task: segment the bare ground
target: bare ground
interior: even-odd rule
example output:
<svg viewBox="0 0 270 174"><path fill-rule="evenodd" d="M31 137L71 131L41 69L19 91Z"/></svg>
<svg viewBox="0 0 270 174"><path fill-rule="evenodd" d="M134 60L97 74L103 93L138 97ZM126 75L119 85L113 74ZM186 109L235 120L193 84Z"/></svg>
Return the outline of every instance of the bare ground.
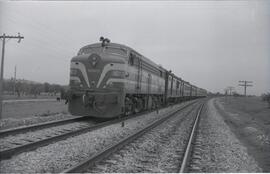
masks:
<svg viewBox="0 0 270 174"><path fill-rule="evenodd" d="M270 109L266 103L262 101L259 97L224 97L216 100L214 104L223 117L224 120L236 136L247 149L249 154L254 157L257 162L264 172L270 172L270 113Z"/></svg>

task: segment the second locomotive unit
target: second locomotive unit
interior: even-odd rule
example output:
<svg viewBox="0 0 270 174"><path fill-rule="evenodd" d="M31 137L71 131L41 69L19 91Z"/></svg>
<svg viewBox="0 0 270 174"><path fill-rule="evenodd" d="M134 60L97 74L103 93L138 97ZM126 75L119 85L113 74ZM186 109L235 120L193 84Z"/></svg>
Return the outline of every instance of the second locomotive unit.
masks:
<svg viewBox="0 0 270 174"><path fill-rule="evenodd" d="M70 72L70 85L68 103L69 110L72 115L89 116L93 117L110 118L125 114L126 115L139 112L143 110L153 109L165 104L193 99L200 97L205 97L207 93L206 90L197 87L176 76L171 72L158 65L149 59L145 57L131 48L124 45L114 43L110 43L109 39L104 39L102 36L100 39L101 43L97 43L85 46L80 49L77 56L73 57L71 61Z"/></svg>

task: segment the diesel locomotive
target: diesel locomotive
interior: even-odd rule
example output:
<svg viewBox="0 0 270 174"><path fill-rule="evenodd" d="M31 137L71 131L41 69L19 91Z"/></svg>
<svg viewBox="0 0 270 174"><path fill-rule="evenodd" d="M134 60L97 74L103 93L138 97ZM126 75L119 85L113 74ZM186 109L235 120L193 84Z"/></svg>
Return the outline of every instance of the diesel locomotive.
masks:
<svg viewBox="0 0 270 174"><path fill-rule="evenodd" d="M76 56L71 59L70 70L70 80L68 96L68 107L69 111L72 115L108 118L117 117L121 115L127 115L159 107L166 104L184 101L207 96L207 91L189 83L178 77L171 72L142 55L133 49L124 45L115 43L111 43L109 39L101 37L100 42L82 47Z"/></svg>

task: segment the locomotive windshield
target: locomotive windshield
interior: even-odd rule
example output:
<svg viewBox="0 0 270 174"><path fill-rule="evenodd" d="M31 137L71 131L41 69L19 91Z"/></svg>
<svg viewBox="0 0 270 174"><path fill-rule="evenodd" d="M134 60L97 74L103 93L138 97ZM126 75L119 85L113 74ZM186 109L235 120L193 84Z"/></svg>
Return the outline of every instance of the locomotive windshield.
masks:
<svg viewBox="0 0 270 174"><path fill-rule="evenodd" d="M103 47L99 46L101 47L87 47L81 48L79 52L78 51L78 55L80 55L89 54L94 52L96 53L100 52L104 52L108 54L113 54L125 56L127 55L127 50L126 50L122 48L111 47L105 46L107 47Z"/></svg>
<svg viewBox="0 0 270 174"><path fill-rule="evenodd" d="M116 54L126 56L127 55L127 51L123 49L119 48L111 47L105 47L105 52L109 54Z"/></svg>
<svg viewBox="0 0 270 174"><path fill-rule="evenodd" d="M103 47L84 47L83 49L82 47L78 53L78 55L91 54L89 53L97 52L101 52L102 48Z"/></svg>

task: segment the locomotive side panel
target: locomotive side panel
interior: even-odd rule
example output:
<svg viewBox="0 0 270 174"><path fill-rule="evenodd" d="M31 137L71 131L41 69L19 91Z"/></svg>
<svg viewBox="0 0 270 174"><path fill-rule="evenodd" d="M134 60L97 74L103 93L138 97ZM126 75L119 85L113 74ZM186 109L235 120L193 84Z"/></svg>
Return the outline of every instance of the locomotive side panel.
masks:
<svg viewBox="0 0 270 174"><path fill-rule="evenodd" d="M143 69L142 68L141 74L140 81L138 85L138 69L133 66L128 65L126 71L128 74L125 81L125 89L126 93L131 94L157 94L162 95L164 94L165 86L164 88L165 81L164 79Z"/></svg>
<svg viewBox="0 0 270 174"><path fill-rule="evenodd" d="M165 84L164 76L162 70L159 69L155 64L151 64L151 62L147 62L146 58L138 54L133 51L131 51L128 63L127 70L128 76L126 79L126 84L125 88L127 93L134 94L148 94L163 95L165 90L164 84Z"/></svg>
<svg viewBox="0 0 270 174"><path fill-rule="evenodd" d="M185 83L184 86L184 97L189 97L190 95L191 86L187 83Z"/></svg>

